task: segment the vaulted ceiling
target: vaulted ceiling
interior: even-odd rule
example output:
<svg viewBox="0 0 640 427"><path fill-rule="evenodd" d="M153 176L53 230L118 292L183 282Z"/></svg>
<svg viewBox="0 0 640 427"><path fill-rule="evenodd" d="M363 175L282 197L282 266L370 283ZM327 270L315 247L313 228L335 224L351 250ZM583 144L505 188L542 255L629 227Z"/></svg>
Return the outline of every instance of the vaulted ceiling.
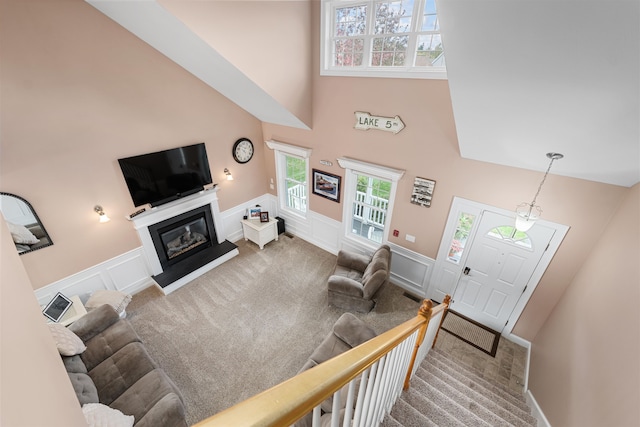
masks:
<svg viewBox="0 0 640 427"><path fill-rule="evenodd" d="M566 157L554 163L552 173L583 179L630 187L640 181L640 3L636 0L445 0L438 3L449 82L461 157L544 172L548 165L547 152L560 152ZM247 78L169 13L154 1L85 0L210 85L262 121L296 127L306 127L303 123Z"/></svg>

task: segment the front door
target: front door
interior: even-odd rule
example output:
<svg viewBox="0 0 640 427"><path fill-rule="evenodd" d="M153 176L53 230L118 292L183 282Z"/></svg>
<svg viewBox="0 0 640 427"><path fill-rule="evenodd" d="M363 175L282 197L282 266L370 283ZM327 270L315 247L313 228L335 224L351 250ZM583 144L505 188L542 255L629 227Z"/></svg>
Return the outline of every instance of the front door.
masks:
<svg viewBox="0 0 640 427"><path fill-rule="evenodd" d="M540 220L526 233L516 232L514 228L514 213L506 210L459 198L454 197L434 267L425 289L425 297L441 302L447 294L452 295L452 309L498 331L509 334L518 319L569 228L560 224Z"/></svg>
<svg viewBox="0 0 640 427"><path fill-rule="evenodd" d="M556 230L537 223L526 233L517 231L514 227L512 218L494 212L484 211L477 229L475 238L465 262L452 299L451 309L495 330L501 332L540 261Z"/></svg>

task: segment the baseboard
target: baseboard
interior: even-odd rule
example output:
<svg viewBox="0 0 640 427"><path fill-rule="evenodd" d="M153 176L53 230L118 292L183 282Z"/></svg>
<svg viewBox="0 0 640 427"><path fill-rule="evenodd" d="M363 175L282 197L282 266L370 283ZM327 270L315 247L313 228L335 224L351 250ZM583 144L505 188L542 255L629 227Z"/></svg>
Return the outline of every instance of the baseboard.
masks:
<svg viewBox="0 0 640 427"><path fill-rule="evenodd" d="M538 422L538 427L551 427L551 425L534 397L530 390L527 390L525 394L527 402L531 408L531 414Z"/></svg>

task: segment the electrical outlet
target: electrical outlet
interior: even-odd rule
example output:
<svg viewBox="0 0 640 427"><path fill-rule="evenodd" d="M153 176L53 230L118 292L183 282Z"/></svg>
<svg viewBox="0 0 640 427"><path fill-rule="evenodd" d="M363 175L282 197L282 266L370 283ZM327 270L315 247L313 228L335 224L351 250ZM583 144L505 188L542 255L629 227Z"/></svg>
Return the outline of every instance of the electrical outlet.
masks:
<svg viewBox="0 0 640 427"><path fill-rule="evenodd" d="M394 237L398 237L399 235L399 231L397 230L393 230L393 235Z"/></svg>
<svg viewBox="0 0 640 427"><path fill-rule="evenodd" d="M411 242L415 242L415 236L408 234L406 234L405 237L407 241Z"/></svg>

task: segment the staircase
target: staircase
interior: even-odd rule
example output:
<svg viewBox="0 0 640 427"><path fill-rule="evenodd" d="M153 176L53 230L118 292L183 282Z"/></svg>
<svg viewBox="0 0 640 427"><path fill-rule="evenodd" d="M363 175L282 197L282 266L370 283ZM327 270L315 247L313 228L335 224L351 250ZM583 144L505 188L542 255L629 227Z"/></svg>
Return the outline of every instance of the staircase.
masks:
<svg viewBox="0 0 640 427"><path fill-rule="evenodd" d="M449 358L440 350L433 348L419 367L411 382L411 387L403 393L381 425L383 427L414 427L483 426L489 427L512 426L537 426L537 420L530 415L530 409L523 397L499 384L492 384L474 372L473 368L457 363Z"/></svg>

